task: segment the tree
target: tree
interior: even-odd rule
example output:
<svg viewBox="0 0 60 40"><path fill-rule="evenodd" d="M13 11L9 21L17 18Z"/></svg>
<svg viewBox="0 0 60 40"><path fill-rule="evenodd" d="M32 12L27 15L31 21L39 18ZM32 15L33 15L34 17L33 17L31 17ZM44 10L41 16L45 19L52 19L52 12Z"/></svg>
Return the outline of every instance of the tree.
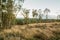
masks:
<svg viewBox="0 0 60 40"><path fill-rule="evenodd" d="M46 8L44 11L44 12L46 15L46 22L48 18L48 14L50 11L50 9Z"/></svg>
<svg viewBox="0 0 60 40"><path fill-rule="evenodd" d="M22 6L24 2L24 0L15 0L14 0L13 4L14 2L13 8L14 6L13 10L14 8L14 13L16 17L22 8ZM17 1L17 3L15 2Z"/></svg>
<svg viewBox="0 0 60 40"><path fill-rule="evenodd" d="M60 15L57 15L57 20L59 20L60 19Z"/></svg>
<svg viewBox="0 0 60 40"><path fill-rule="evenodd" d="M3 2L2 0L2 27L5 28L10 28L12 25L12 21L15 17L13 13L13 0L9 0L7 1L7 0Z"/></svg>
<svg viewBox="0 0 60 40"><path fill-rule="evenodd" d="M2 10L2 2L1 4L2 0L0 0L0 29L2 26L2 22L1 17L2 15L1 16Z"/></svg>
<svg viewBox="0 0 60 40"><path fill-rule="evenodd" d="M36 9L33 9L32 12L33 19L34 17L37 18L38 14ZM37 22L37 21L36 20L36 22Z"/></svg>
<svg viewBox="0 0 60 40"><path fill-rule="evenodd" d="M37 17L38 15L36 8L35 11L33 8L32 13L33 17Z"/></svg>
<svg viewBox="0 0 60 40"><path fill-rule="evenodd" d="M13 26L11 25L15 23L14 22L16 16L14 14L15 10L16 10L20 8L19 6L19 8L17 7L17 9L15 9L16 6L13 5L21 6L20 5L16 5L19 3L16 4L16 1L19 1L21 4L22 0L5 0L7 1L3 0L0 0L0 8L1 14L0 12L1 16L0 14L0 19L2 26L2 28L8 28Z"/></svg>
<svg viewBox="0 0 60 40"><path fill-rule="evenodd" d="M43 21L42 20L42 15L43 17L42 10L40 9L38 10L39 16L39 22Z"/></svg>
<svg viewBox="0 0 60 40"><path fill-rule="evenodd" d="M13 7L15 16L16 18L18 14L22 8L22 6L24 2L24 0L18 0L14 0L13 4L15 5L13 5L14 9ZM15 22L16 25L16 20L14 20ZM17 3L15 2L17 1Z"/></svg>
<svg viewBox="0 0 60 40"><path fill-rule="evenodd" d="M29 16L28 18L29 13L29 9L23 9L22 12L23 17L24 15L25 22L27 25L28 27L28 20Z"/></svg>

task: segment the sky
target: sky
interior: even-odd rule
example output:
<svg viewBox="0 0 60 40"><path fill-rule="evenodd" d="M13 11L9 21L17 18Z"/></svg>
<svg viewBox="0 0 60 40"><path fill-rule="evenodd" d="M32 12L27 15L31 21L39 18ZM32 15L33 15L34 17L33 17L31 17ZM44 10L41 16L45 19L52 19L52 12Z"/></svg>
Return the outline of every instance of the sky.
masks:
<svg viewBox="0 0 60 40"><path fill-rule="evenodd" d="M50 9L52 11L48 14L49 16L49 18L56 18L58 14L59 16L60 14L60 0L25 0L25 2L23 4L22 8L26 8L31 10L34 9L41 9L42 11L46 8ZM17 16L17 18L23 18L23 16L19 13ZM32 13L30 13L29 16L30 17L32 18ZM21 16L20 17L20 15L21 15ZM45 17L45 16L44 15L44 17Z"/></svg>

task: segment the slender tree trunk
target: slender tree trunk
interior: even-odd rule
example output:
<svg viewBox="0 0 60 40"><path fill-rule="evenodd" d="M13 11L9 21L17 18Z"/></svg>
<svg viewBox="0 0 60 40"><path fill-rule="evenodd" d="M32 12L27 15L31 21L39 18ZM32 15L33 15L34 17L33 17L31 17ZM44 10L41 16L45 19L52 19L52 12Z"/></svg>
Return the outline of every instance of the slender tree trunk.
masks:
<svg viewBox="0 0 60 40"><path fill-rule="evenodd" d="M46 16L46 22L48 22L48 13Z"/></svg>
<svg viewBox="0 0 60 40"><path fill-rule="evenodd" d="M2 28L2 0L0 0L0 28Z"/></svg>
<svg viewBox="0 0 60 40"><path fill-rule="evenodd" d="M26 27L30 26L28 24L28 19L29 18L25 17L25 24L28 26Z"/></svg>
<svg viewBox="0 0 60 40"><path fill-rule="evenodd" d="M57 17L57 22L58 20L58 15Z"/></svg>
<svg viewBox="0 0 60 40"><path fill-rule="evenodd" d="M41 24L42 21L42 17L40 15L39 17L39 21Z"/></svg>

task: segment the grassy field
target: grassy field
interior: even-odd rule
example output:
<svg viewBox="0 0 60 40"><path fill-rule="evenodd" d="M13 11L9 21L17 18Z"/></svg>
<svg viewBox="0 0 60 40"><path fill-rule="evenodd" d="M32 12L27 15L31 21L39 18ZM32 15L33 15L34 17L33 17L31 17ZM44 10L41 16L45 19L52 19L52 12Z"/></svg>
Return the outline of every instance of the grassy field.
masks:
<svg viewBox="0 0 60 40"><path fill-rule="evenodd" d="M0 40L60 40L60 23L59 22L56 22L52 23L40 23L36 24L38 23L29 24L28 26L26 25L16 25L14 26L10 29L5 29L0 32Z"/></svg>

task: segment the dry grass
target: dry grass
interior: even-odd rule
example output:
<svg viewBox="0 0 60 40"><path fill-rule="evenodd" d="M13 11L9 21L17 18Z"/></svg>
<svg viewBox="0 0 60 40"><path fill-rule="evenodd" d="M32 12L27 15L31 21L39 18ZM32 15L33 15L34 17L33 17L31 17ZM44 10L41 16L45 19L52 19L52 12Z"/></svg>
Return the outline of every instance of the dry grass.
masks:
<svg viewBox="0 0 60 40"><path fill-rule="evenodd" d="M11 38L12 36L15 37L21 37L21 40L23 39L26 40L30 38L34 38L34 37L42 40L51 40L49 39L53 40L50 38L54 37L55 38L56 37L56 33L59 33L60 33L60 24L59 26L60 23L46 23L46 26L45 23L40 23L36 24L29 24L28 28L26 25L17 25L13 27L10 29L4 29L1 33L0 31L0 35L4 37L5 39L5 37L10 35ZM14 38L14 40L18 40L16 39ZM56 25L57 27L58 28L55 27ZM19 38L19 40L20 40L20 39ZM35 40L36 39L34 39L34 40ZM60 34L59 34L59 35L60 35Z"/></svg>

